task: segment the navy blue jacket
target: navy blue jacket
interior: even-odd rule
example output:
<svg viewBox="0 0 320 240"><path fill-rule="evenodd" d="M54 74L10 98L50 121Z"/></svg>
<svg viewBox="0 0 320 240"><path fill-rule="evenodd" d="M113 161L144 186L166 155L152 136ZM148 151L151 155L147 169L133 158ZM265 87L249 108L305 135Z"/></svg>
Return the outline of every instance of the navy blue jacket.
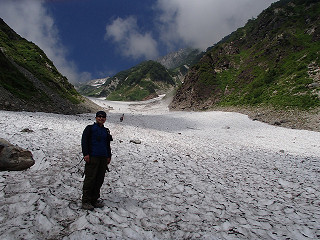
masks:
<svg viewBox="0 0 320 240"><path fill-rule="evenodd" d="M112 136L110 133L109 129L104 127L105 126L100 127L97 123L92 124L94 125L89 125L84 129L81 140L82 152L84 156L88 155L93 156L104 156L110 158L112 154L111 153L110 141L113 141Z"/></svg>

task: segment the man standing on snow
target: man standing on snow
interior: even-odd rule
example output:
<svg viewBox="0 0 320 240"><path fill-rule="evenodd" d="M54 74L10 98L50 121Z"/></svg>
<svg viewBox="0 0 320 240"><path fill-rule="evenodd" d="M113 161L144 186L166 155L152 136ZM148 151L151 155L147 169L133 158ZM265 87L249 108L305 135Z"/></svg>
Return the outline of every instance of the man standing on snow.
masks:
<svg viewBox="0 0 320 240"><path fill-rule="evenodd" d="M101 208L104 206L103 201L99 199L100 195L100 189L104 181L105 173L111 160L111 154L110 141L113 140L111 135L109 129L104 127L104 123L106 122L106 114L103 110L96 113L96 122L92 125L88 125L84 130L81 141L82 149L83 156L86 163L85 166L85 177L83 185L82 208L88 210L92 210L96 207L97 208Z"/></svg>

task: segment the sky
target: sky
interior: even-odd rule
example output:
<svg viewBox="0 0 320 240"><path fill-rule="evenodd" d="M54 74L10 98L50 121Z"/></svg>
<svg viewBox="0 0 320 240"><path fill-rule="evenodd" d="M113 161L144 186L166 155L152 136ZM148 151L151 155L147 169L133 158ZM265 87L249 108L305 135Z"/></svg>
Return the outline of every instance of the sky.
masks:
<svg viewBox="0 0 320 240"><path fill-rule="evenodd" d="M15 31L23 37L39 46L53 62L60 72L64 75L73 83L112 76L120 71L128 69L145 60L154 60L171 52L187 47L197 48L201 50L205 50L238 28L244 26L248 19L254 18L276 0L125 0L0 0L0 17Z"/></svg>

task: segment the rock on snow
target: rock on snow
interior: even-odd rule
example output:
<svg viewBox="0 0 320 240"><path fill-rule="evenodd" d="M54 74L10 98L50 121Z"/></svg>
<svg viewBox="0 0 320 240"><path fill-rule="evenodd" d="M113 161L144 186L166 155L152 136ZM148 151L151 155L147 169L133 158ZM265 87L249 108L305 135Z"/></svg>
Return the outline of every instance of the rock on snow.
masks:
<svg viewBox="0 0 320 240"><path fill-rule="evenodd" d="M30 151L21 148L17 146L15 146L11 144L7 141L1 138L0 139L0 171L8 170L11 171L17 171L24 170L32 166L35 162Z"/></svg>
<svg viewBox="0 0 320 240"><path fill-rule="evenodd" d="M166 104L159 99L137 103L121 103L96 100L99 104L112 109L108 115L106 124L115 139L112 145L113 157L102 190L102 197L106 204L105 208L86 211L80 209L83 163L81 159L80 139L83 129L94 121L94 114L89 114L70 116L44 113L14 112L0 111L0 137L31 151L36 162L30 169L20 172L0 172L0 239L187 239L311 239L320 238L319 224L320 220L320 132L286 129L251 120L243 114L220 112L169 112ZM130 144L131 139L141 139L141 144ZM123 122L119 122L119 118L124 112L126 116ZM20 132L27 128L33 131Z"/></svg>

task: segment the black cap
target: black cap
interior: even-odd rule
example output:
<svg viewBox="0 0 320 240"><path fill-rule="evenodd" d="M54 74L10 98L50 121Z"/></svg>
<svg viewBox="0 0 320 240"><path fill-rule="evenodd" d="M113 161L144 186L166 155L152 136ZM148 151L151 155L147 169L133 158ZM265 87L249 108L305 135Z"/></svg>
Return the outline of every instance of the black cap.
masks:
<svg viewBox="0 0 320 240"><path fill-rule="evenodd" d="M98 111L96 114L96 117L100 116L105 117L106 117L106 112L102 111Z"/></svg>

